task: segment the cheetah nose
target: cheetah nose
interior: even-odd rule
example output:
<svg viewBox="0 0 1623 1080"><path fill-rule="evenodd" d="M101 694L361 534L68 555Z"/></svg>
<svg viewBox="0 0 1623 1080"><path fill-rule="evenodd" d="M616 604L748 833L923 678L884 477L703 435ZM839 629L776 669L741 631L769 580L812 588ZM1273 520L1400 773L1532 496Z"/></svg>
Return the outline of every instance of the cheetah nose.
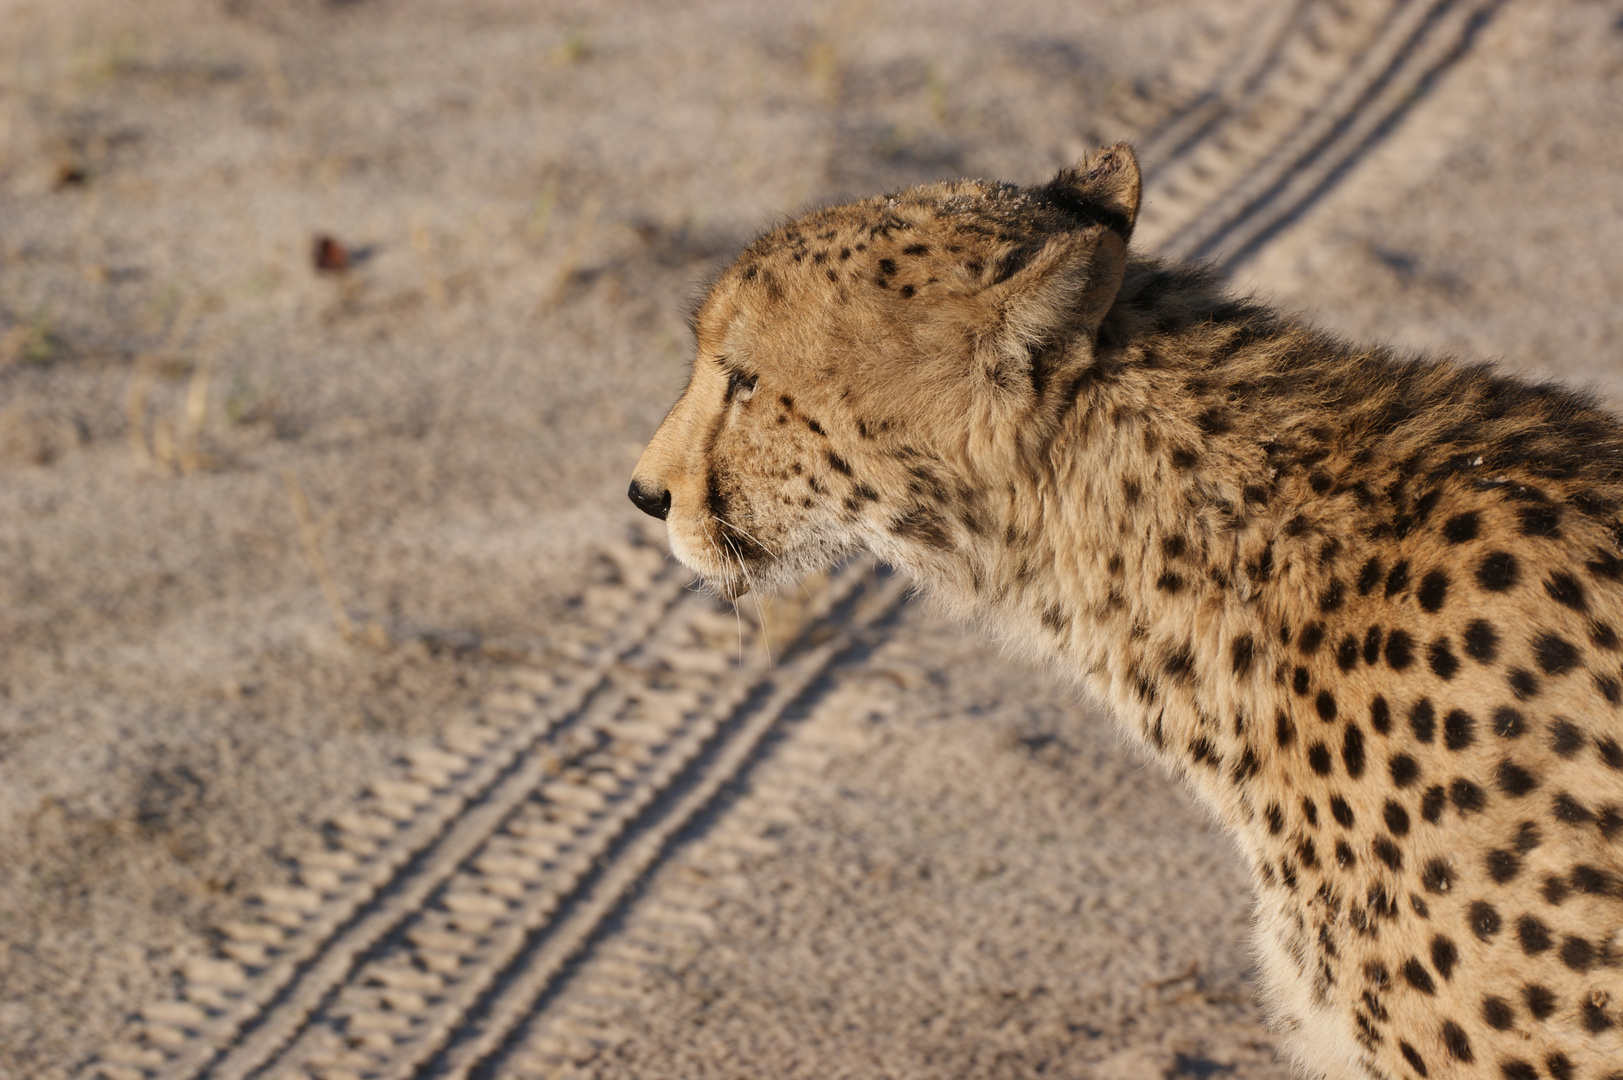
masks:
<svg viewBox="0 0 1623 1080"><path fill-rule="evenodd" d="M666 519L671 506L671 493L667 488L655 491L643 487L639 481L633 479L630 485L628 495L632 502L645 513L660 520Z"/></svg>

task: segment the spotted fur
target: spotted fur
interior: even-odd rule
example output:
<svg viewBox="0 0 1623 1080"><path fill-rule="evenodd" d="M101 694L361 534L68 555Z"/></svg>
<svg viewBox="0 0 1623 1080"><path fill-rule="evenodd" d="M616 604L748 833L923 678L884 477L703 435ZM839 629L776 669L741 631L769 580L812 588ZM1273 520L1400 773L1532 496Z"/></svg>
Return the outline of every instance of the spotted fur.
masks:
<svg viewBox="0 0 1623 1080"><path fill-rule="evenodd" d="M668 520L672 551L729 595L777 585L864 547L914 576L928 595L1071 674L1111 704L1126 729L1193 787L1238 842L1255 880L1257 945L1271 1020L1307 1076L1623 1080L1623 427L1587 397L1471 364L1350 345L1223 288L1207 268L1168 265L1127 252L1140 189L1136 160L1118 145L1036 188L970 181L931 185L813 213L756 240L714 286L698 315L694 377L638 464L632 497Z"/></svg>

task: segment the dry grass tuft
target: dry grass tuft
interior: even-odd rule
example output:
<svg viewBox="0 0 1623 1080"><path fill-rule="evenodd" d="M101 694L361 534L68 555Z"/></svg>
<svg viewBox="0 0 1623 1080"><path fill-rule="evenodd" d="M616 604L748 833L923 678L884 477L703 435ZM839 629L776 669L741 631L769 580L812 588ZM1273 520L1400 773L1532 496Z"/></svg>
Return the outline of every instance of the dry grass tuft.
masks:
<svg viewBox="0 0 1623 1080"><path fill-rule="evenodd" d="M345 643L357 640L355 627L345 608L340 590L322 552L321 539L336 518L336 511L330 513L319 522L313 517L308 500L294 470L289 468L282 473L297 524L304 553L323 593L335 628ZM372 636L373 626L368 626L369 636Z"/></svg>

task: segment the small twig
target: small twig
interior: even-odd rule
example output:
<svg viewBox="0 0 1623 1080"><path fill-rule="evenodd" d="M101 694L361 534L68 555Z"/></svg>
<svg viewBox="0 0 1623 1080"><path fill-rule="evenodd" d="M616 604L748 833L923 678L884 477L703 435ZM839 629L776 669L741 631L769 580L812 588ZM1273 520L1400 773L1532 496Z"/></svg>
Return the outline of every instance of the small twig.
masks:
<svg viewBox="0 0 1623 1080"><path fill-rule="evenodd" d="M128 433L132 451L140 463L169 466L173 448L170 440L159 438L165 433L161 430L154 432L154 442L164 442L163 446L149 446L146 433L146 416L147 400L157 375L162 358L173 355L175 349L191 328L201 311L201 305L194 295L186 298L172 321L164 342L158 349L140 355L136 360L134 377L126 404ZM204 387L206 404L206 376Z"/></svg>
<svg viewBox="0 0 1623 1080"><path fill-rule="evenodd" d="M344 608L336 582L326 562L320 546L321 535L331 523L331 517L319 524L314 520L305 494L294 470L288 467L283 474L293 511L298 524L301 540L306 558L326 599L335 628L345 642L353 642L355 634L354 625Z"/></svg>
<svg viewBox="0 0 1623 1080"><path fill-rule="evenodd" d="M1199 966L1198 961L1192 961L1186 970L1175 976L1149 982L1145 984L1147 989L1158 990L1186 981L1198 978Z"/></svg>
<svg viewBox="0 0 1623 1080"><path fill-rule="evenodd" d="M194 370L192 376L185 401L178 450L178 465L182 474L194 472L209 465L209 458L198 450L202 429L206 419L209 385L216 357L211 350Z"/></svg>
<svg viewBox="0 0 1623 1080"><path fill-rule="evenodd" d="M135 374L126 403L128 436L132 452L140 464L149 465L153 463L153 456L146 437L146 401L156 375L156 363L153 354L145 354L137 360Z"/></svg>

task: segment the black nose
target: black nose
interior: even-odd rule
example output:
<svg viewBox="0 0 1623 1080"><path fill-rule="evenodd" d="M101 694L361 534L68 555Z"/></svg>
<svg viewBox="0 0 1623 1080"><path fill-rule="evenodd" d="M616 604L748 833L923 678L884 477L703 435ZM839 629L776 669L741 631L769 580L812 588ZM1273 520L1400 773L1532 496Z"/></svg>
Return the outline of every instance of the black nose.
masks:
<svg viewBox="0 0 1623 1080"><path fill-rule="evenodd" d="M654 491L644 487L635 478L630 485L628 494L632 502L645 513L660 520L666 519L671 505L671 493L664 489Z"/></svg>

